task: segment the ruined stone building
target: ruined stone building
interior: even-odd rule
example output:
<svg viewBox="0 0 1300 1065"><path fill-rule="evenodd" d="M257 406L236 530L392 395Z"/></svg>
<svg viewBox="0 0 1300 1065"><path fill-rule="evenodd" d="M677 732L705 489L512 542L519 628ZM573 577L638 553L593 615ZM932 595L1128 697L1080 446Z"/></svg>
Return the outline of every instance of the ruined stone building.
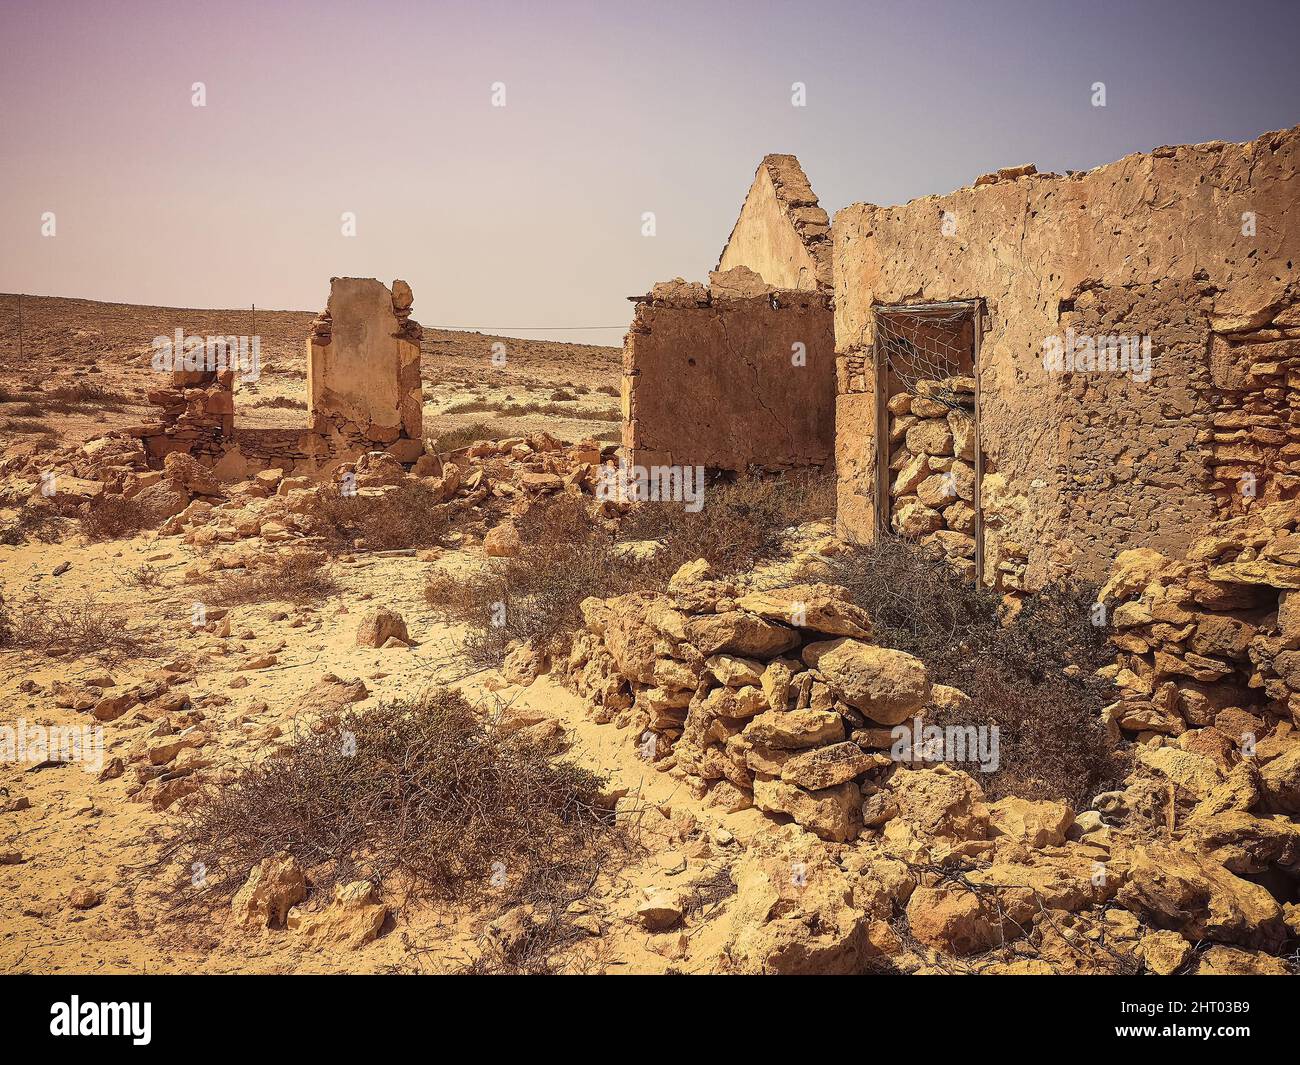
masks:
<svg viewBox="0 0 1300 1065"><path fill-rule="evenodd" d="M829 463L833 453L834 353L831 289L829 222L795 157L771 154L762 161L735 226L708 285L677 280L655 285L647 295L636 298L635 318L624 343L623 444L628 462L646 465L696 465L739 472L755 466L776 469Z"/></svg>
<svg viewBox="0 0 1300 1065"><path fill-rule="evenodd" d="M1211 143L1136 154L1085 173L1040 174L1031 166L1002 170L950 195L926 197L898 207L853 205L836 214L833 231L835 328L837 359L836 452L839 527L849 538L866 541L886 526L919 538L939 537L948 556L979 564L985 581L1010 590L1037 586L1064 572L1100 578L1119 551L1144 545L1178 557L1209 522L1261 503L1296 496L1300 483L1300 291L1294 262L1300 254L1300 128L1241 144Z"/></svg>
<svg viewBox="0 0 1300 1065"><path fill-rule="evenodd" d="M235 368L173 369L170 386L149 392L149 401L161 408L161 422L136 429L151 459L159 463L171 452L186 452L212 468L218 479L239 479L254 470L275 466L287 472L315 474L369 451L386 451L404 464L414 463L423 453L420 357L421 327L410 317L414 298L409 284L397 279L390 289L374 278L332 278L326 309L318 315L306 343L309 427L305 430L240 430L235 423Z"/></svg>

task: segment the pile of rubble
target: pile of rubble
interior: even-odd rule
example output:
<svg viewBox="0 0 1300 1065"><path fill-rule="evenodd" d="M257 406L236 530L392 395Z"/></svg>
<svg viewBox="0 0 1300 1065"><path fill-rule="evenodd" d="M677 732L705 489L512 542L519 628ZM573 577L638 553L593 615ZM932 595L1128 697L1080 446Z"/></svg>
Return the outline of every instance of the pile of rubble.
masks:
<svg viewBox="0 0 1300 1065"><path fill-rule="evenodd" d="M739 895L729 908L720 969L745 972L858 972L875 967L911 972L1287 972L1277 955L1300 931L1300 907L1289 901L1300 857L1300 740L1284 736L1244 758L1229 757L1204 745L1139 747L1136 767L1122 789L1098 795L1089 810L1008 796L992 802L977 779L913 746L912 730L929 708L967 703L963 693L931 682L923 663L908 654L871 645L871 620L835 586L812 583L750 593L715 577L702 560L680 569L663 595L641 593L583 603L585 627L553 672L587 699L598 721L630 728L643 756L728 812L752 807L794 823L759 834L733 872Z"/></svg>
<svg viewBox="0 0 1300 1065"><path fill-rule="evenodd" d="M48 445L32 442L7 448L0 464L0 477L5 478L0 488L0 506L21 506L29 502L38 505L60 501L79 501L96 498L105 493L120 493L135 477L149 468L145 449L138 440L119 433L114 433L91 440L80 446L68 446L51 450Z"/></svg>
<svg viewBox="0 0 1300 1065"><path fill-rule="evenodd" d="M1116 663L1108 672L1123 694L1110 712L1114 724L1149 744L1197 730L1204 746L1272 748L1300 724L1300 506L1300 499L1264 505L1248 515L1212 525L1181 562L1147 548L1123 552L1099 597L1115 633L1110 637L1119 651Z"/></svg>
<svg viewBox="0 0 1300 1065"><path fill-rule="evenodd" d="M138 440L116 433L50 455L27 450L7 457L0 469L5 478L0 505L46 507L58 504L94 506L116 498L134 501L157 518L159 535L179 535L199 547L256 539L269 543L298 542L309 545L317 540L313 517L321 494L349 494L363 500L379 499L413 481L436 491L437 507L447 507L450 519L464 526L461 537L487 533L489 554L510 554L519 546L510 520L540 498L563 492L596 495L601 483L601 466L616 447L588 439L568 446L544 431L521 437L479 442L443 455L424 453L409 470L388 451L368 451L354 461L339 462L322 478L295 475L273 467L233 483L218 479L213 470L186 451L169 452L155 470ZM627 506L611 500L597 508L597 519L613 520Z"/></svg>
<svg viewBox="0 0 1300 1065"><path fill-rule="evenodd" d="M974 379L957 377L940 381L922 380L915 385L916 394L901 391L888 401L891 481L891 527L897 534L935 548L965 575L973 579L975 570L975 472Z"/></svg>

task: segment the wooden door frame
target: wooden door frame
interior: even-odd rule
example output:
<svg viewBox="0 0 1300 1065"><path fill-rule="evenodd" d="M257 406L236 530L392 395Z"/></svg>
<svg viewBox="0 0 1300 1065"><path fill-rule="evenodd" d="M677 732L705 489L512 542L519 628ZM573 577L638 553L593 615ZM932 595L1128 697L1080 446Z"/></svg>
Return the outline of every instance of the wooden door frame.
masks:
<svg viewBox="0 0 1300 1065"><path fill-rule="evenodd" d="M981 388L980 355L985 312L983 298L969 300L892 305L872 305L873 348L876 430L875 532L877 536L890 534L889 515L891 510L890 455L888 393L889 375L887 362L877 345L876 321L879 315L913 315L918 317L932 313L964 311L970 314L972 321L972 376L975 383L974 404L974 497L975 585L982 588L984 576L984 519L982 503L983 451L981 432Z"/></svg>

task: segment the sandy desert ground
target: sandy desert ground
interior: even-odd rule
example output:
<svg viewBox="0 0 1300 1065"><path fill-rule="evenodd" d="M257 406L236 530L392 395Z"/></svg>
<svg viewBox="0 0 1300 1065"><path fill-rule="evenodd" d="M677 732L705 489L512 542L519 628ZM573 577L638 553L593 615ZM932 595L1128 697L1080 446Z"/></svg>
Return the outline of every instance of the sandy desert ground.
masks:
<svg viewBox="0 0 1300 1065"><path fill-rule="evenodd" d="M81 760L9 757L0 770L0 971L12 973L305 972L688 972L1286 973L1294 970L1299 917L1291 874L1300 842L1293 819L1268 807L1292 801L1297 750L1290 725L1275 723L1259 745L1262 771L1240 764L1227 740L1187 750L1148 736L1148 758L1106 751L1095 786L1067 796L1028 770L982 790L970 775L935 764L894 765L878 727L827 697L822 675L772 656L802 641L805 662L830 634L866 635L867 615L827 582L849 549L833 535L830 496L808 490L806 510L771 513L771 484L709 511L709 524L648 530L634 506L593 500L591 480L618 427L617 348L506 340L509 366L492 378L482 373L494 337L425 331L425 435L440 472L418 477L372 455L354 465L363 494L349 510L329 486L266 469L237 484L215 484L192 459L148 471L119 430L148 419L150 337L170 330L240 332L234 312L136 307L60 299L24 299L24 355L15 352L16 300L0 297L0 414L3 612L0 681L5 725L97 730L104 744ZM304 744L347 734L354 717L445 689L462 693L483 729L603 778L583 810L600 842L545 892L530 892L540 847L551 870L567 869L566 837L502 840L500 853L464 854L456 891L421 892L404 867L379 876L376 849L325 860L292 832L278 854L238 868L206 863L188 833L206 795L237 794L248 774L295 763ZM486 662L478 629L445 608L489 573L538 549L566 550L563 532L534 544L526 531L567 501L610 538L602 575L622 580L637 560L731 552L748 527L772 520L775 537L729 577L695 561L622 600L626 620L585 602L572 652L547 657L526 644ZM774 794L763 813L717 770L647 751L637 714L682 715L686 700L660 676L687 668L650 629L704 631L744 619L790 640L764 652L712 654L713 756L742 731L734 701L759 700L769 730L835 727L823 762L807 740L772 737L772 750L740 750ZM258 311L264 375L236 399L239 426L291 429L305 421L303 344L312 313ZM619 704L609 664L616 637L658 684ZM535 809L498 784L467 823L526 825ZM125 497L167 502L160 521L114 526L103 485L116 479ZM784 626L754 619L794 585L816 616ZM925 681L927 714L970 704L959 690ZM536 601L589 579L581 550ZM50 464L73 472L53 498L42 500L37 477ZM328 522L357 522L365 536L330 540ZM401 777L412 751L370 764ZM388 833L406 810L371 809ZM785 787L797 753L808 789Z"/></svg>

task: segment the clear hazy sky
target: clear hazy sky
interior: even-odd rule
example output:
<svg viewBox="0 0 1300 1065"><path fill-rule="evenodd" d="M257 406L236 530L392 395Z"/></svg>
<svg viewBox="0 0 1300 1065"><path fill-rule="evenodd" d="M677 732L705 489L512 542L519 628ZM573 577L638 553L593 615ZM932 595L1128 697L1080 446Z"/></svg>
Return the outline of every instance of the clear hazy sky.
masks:
<svg viewBox="0 0 1300 1065"><path fill-rule="evenodd" d="M415 316L427 325L543 326L614 325L614 330L517 334L618 344L632 309L624 298L676 274L701 280L715 264L760 157L767 152L797 153L828 212L859 200L887 204L954 189L997 167L1032 161L1045 170L1085 169L1155 145L1250 137L1300 123L1300 2L1056 2L817 2L473 2L242 0L235 2L2 0L0 25L0 290L177 306L319 309L332 274L407 278L416 293ZM57 236L41 237L43 211L56 212ZM340 235L342 212L356 213L357 236ZM656 212L657 236L641 236L641 214ZM1106 83L1107 107L1091 106L1092 83ZM791 106L794 81L806 83L807 107ZM193 82L206 83L207 106L191 106ZM492 107L492 83L506 84L506 107Z"/></svg>

